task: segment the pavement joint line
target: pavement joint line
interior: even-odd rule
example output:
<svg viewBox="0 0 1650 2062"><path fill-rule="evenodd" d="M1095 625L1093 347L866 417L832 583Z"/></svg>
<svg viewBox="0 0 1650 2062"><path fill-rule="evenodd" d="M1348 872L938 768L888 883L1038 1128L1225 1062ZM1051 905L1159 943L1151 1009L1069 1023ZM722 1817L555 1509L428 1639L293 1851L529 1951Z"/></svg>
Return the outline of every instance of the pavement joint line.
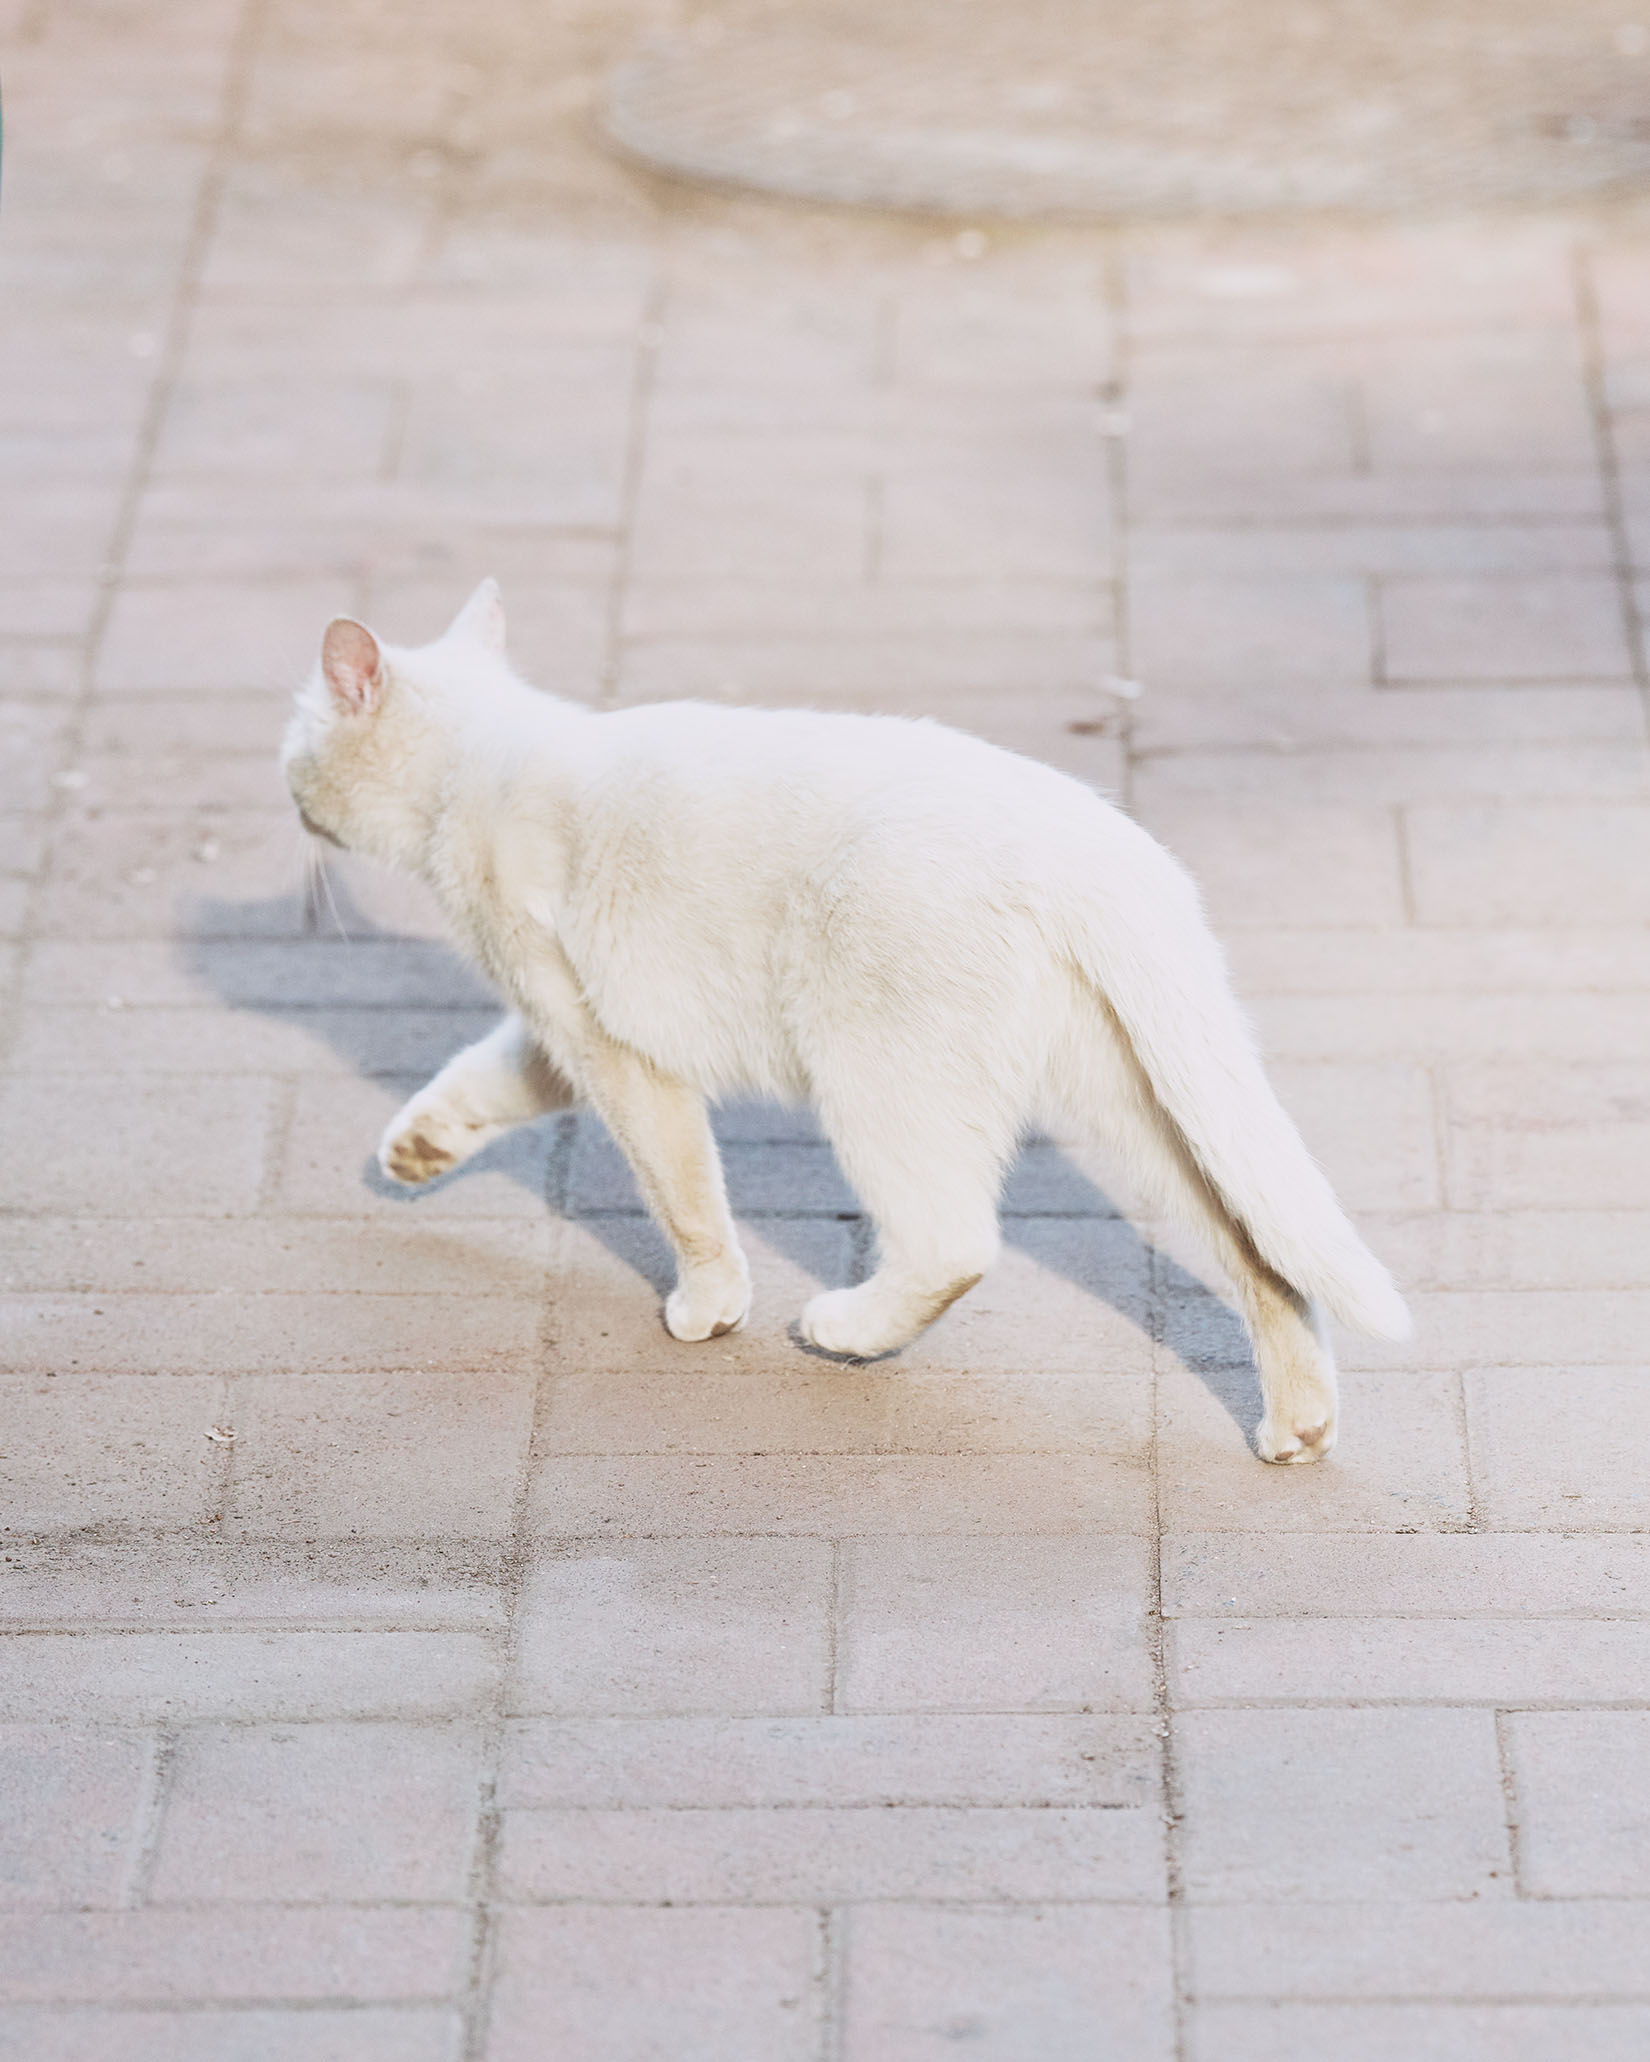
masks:
<svg viewBox="0 0 1650 2062"><path fill-rule="evenodd" d="M131 1909L148 1904L156 1867L163 1824L174 1773L179 1732L175 1726L163 1725L151 1732L130 1837L128 1859L119 1897L120 1908Z"/></svg>
<svg viewBox="0 0 1650 2062"><path fill-rule="evenodd" d="M1495 1734L1498 1771L1503 1800L1507 1848L1513 1888L1520 1900L1528 1896L1527 1876L1524 1864L1522 1822L1514 1756L1506 1721L1513 1707L1498 1707L1495 1714Z"/></svg>
<svg viewBox="0 0 1650 2062"><path fill-rule="evenodd" d="M619 492L620 511L616 531L617 542L604 617L602 658L599 667L598 707L616 707L623 684L622 664L626 642L625 622L636 516L640 501L659 356L669 316L671 283L667 269L658 268L650 282L635 335Z"/></svg>
<svg viewBox="0 0 1650 2062"><path fill-rule="evenodd" d="M65 756L72 763L78 758L95 690L95 677L118 589L121 583L164 420L187 351L193 312L249 96L251 77L269 0L242 0L225 51L216 122L197 185L189 228L175 277L156 362L99 572L91 616L81 647L81 663L75 692L67 711ZM48 800L42 866L28 894L14 974L0 1003L0 1048L9 1048L54 859L56 836L71 804L68 790L59 787Z"/></svg>
<svg viewBox="0 0 1650 2062"><path fill-rule="evenodd" d="M817 1911L818 1931L815 1944L815 1989L817 1994L819 2037L816 2051L819 2062L842 2062L846 2032L846 1998L849 1934L852 1922L850 1909L826 1905Z"/></svg>
<svg viewBox="0 0 1650 2062"><path fill-rule="evenodd" d="M1171 2008L1176 2062L1191 2062L1189 2000L1192 1966L1190 1938L1182 1915L1188 1894L1179 1838L1184 1809L1175 1727L1176 1710L1167 1649L1164 1554L1166 1534L1162 1441L1162 1344L1169 1310L1162 1269L1155 1252L1148 1278L1147 1331L1153 1342L1151 1383L1151 1432L1148 1452L1152 1486L1151 1559L1145 1623L1154 1725L1159 1741L1159 1812L1162 1824L1165 1894L1169 1915Z"/></svg>
<svg viewBox="0 0 1650 2062"><path fill-rule="evenodd" d="M1607 519L1612 538L1622 626L1633 677L1640 691L1647 741L1650 741L1650 648L1647 644L1647 627L1641 607L1622 481L1622 469L1615 431L1615 412L1611 404L1605 370L1602 321L1589 241L1577 237L1571 248L1571 275L1577 323L1582 344L1585 384Z"/></svg>
<svg viewBox="0 0 1650 2062"><path fill-rule="evenodd" d="M530 1526L531 1500L541 1443L552 1417L557 1376L554 1371L553 1320L555 1300L547 1280L542 1289L532 1417L520 1453L513 1503L511 1536L497 1587L504 1606L504 1622L494 1636L498 1666L485 1712L477 1811L468 1898L473 1927L469 1965L462 1995L464 2062L485 2062L496 1979L498 1947L494 1922L502 1815L498 1803L498 1780L506 1728L513 1715L510 1690L519 1662L522 1597L538 1551ZM570 1138L570 1128L563 1118L561 1128Z"/></svg>

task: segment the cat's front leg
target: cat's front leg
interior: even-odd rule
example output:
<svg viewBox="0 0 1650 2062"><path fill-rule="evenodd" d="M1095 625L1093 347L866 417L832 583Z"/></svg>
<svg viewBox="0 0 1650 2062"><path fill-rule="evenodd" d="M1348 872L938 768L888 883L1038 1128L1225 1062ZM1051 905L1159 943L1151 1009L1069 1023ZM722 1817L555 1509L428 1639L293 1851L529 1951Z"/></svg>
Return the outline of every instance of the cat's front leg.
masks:
<svg viewBox="0 0 1650 2062"><path fill-rule="evenodd" d="M684 1342L700 1342L742 1328L750 1303L750 1276L728 1206L720 1162L703 1098L686 1084L659 1071L637 1053L593 1031L580 1058L581 1081L629 1163L649 1210L673 1246L679 1278L665 1305L665 1323L672 1336Z"/></svg>
<svg viewBox="0 0 1650 2062"><path fill-rule="evenodd" d="M510 1015L481 1040L459 1053L394 1116L382 1138L378 1158L384 1173L404 1185L419 1185L453 1170L503 1133L548 1111L570 1107L576 1099L572 1086L541 1051L520 1016Z"/></svg>

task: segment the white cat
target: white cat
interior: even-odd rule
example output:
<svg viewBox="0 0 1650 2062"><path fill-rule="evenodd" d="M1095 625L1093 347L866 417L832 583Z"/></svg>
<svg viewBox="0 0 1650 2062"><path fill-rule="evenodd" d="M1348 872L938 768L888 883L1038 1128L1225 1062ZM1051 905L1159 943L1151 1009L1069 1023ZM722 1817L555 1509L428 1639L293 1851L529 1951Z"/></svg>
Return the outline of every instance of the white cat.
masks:
<svg viewBox="0 0 1650 2062"><path fill-rule="evenodd" d="M1317 1305L1364 1332L1402 1338L1409 1318L1392 1282L1355 1233L1267 1083L1191 879L1147 833L1077 780L929 721L671 703L599 713L532 690L508 665L498 587L484 581L440 641L413 651L384 646L357 621L334 620L285 736L282 766L309 829L422 879L515 1013L447 1065L392 1121L379 1152L386 1173L412 1184L449 1171L508 1128L583 1099L595 1107L625 1154L679 1264L665 1323L678 1340L706 1340L744 1323L750 1291L705 1104L734 1093L810 1102L876 1226L881 1264L866 1283L815 1295L800 1316L805 1338L833 1354L873 1357L904 1345L980 1279L999 1253L998 1189L1028 1127L1065 1123L1119 1148L1148 1193L1202 1228L1232 1279L1258 1358L1265 1406L1257 1450L1272 1462L1321 1459L1335 1439L1335 1372Z"/></svg>

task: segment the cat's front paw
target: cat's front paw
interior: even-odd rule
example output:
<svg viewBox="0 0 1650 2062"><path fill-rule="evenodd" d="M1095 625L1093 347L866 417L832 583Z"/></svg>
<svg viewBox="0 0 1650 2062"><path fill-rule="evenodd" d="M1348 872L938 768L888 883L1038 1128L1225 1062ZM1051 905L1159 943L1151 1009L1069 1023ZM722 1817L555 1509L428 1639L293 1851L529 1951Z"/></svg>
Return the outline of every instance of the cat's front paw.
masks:
<svg viewBox="0 0 1650 2062"><path fill-rule="evenodd" d="M665 1324L672 1336L683 1343L697 1343L739 1330L746 1322L750 1301L750 1278L742 1263L737 1267L700 1268L683 1277L665 1303Z"/></svg>
<svg viewBox="0 0 1650 2062"><path fill-rule="evenodd" d="M1260 1459L1275 1464L1304 1464L1324 1460L1334 1447L1337 1429L1334 1403L1330 1400L1304 1408L1298 1407L1285 1415L1267 1414L1257 1432L1256 1446Z"/></svg>
<svg viewBox="0 0 1650 2062"><path fill-rule="evenodd" d="M442 1176L481 1149L493 1132L456 1122L436 1105L419 1106L416 1098L393 1118L379 1146L379 1166L388 1177L406 1186L423 1184Z"/></svg>

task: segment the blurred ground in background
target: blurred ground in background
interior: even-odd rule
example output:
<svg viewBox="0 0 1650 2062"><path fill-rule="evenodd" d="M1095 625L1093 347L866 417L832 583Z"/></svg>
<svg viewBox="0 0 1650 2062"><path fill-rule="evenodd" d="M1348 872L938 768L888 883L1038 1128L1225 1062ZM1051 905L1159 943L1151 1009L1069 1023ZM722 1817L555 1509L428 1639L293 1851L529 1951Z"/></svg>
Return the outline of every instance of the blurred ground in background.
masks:
<svg viewBox="0 0 1650 2062"><path fill-rule="evenodd" d="M1044 225L833 212L670 185L601 142L602 82L629 51L716 41L644 7L4 3L0 884L6 986L0 1718L0 2054L41 2062L904 2062L961 2051L995 2061L1640 2057L1650 2045L1650 1397L1643 1371L1650 1312L1650 796L1638 575L1650 558L1650 216L1619 197L1567 211ZM488 1019L420 897L344 863L314 897L273 758L289 687L338 609L409 641L437 631L483 572L502 578L520 662L543 685L611 704L682 693L938 713L1110 788L1198 870L1292 1109L1417 1308L1412 1348L1347 1347L1342 1451L1322 1469L1267 1471L1245 1444L1256 1406L1241 1337L1202 1268L1087 1160L1038 1146L1015 1174L1002 1270L899 1361L856 1370L801 1355L785 1327L810 1288L865 1265L864 1226L806 1120L728 1112L726 1158L759 1280L748 1334L686 1349L658 1325L659 1246L593 1125L544 1126L416 1201L385 1193L367 1157L393 1102ZM1629 79L1640 24L1597 17Z"/></svg>

